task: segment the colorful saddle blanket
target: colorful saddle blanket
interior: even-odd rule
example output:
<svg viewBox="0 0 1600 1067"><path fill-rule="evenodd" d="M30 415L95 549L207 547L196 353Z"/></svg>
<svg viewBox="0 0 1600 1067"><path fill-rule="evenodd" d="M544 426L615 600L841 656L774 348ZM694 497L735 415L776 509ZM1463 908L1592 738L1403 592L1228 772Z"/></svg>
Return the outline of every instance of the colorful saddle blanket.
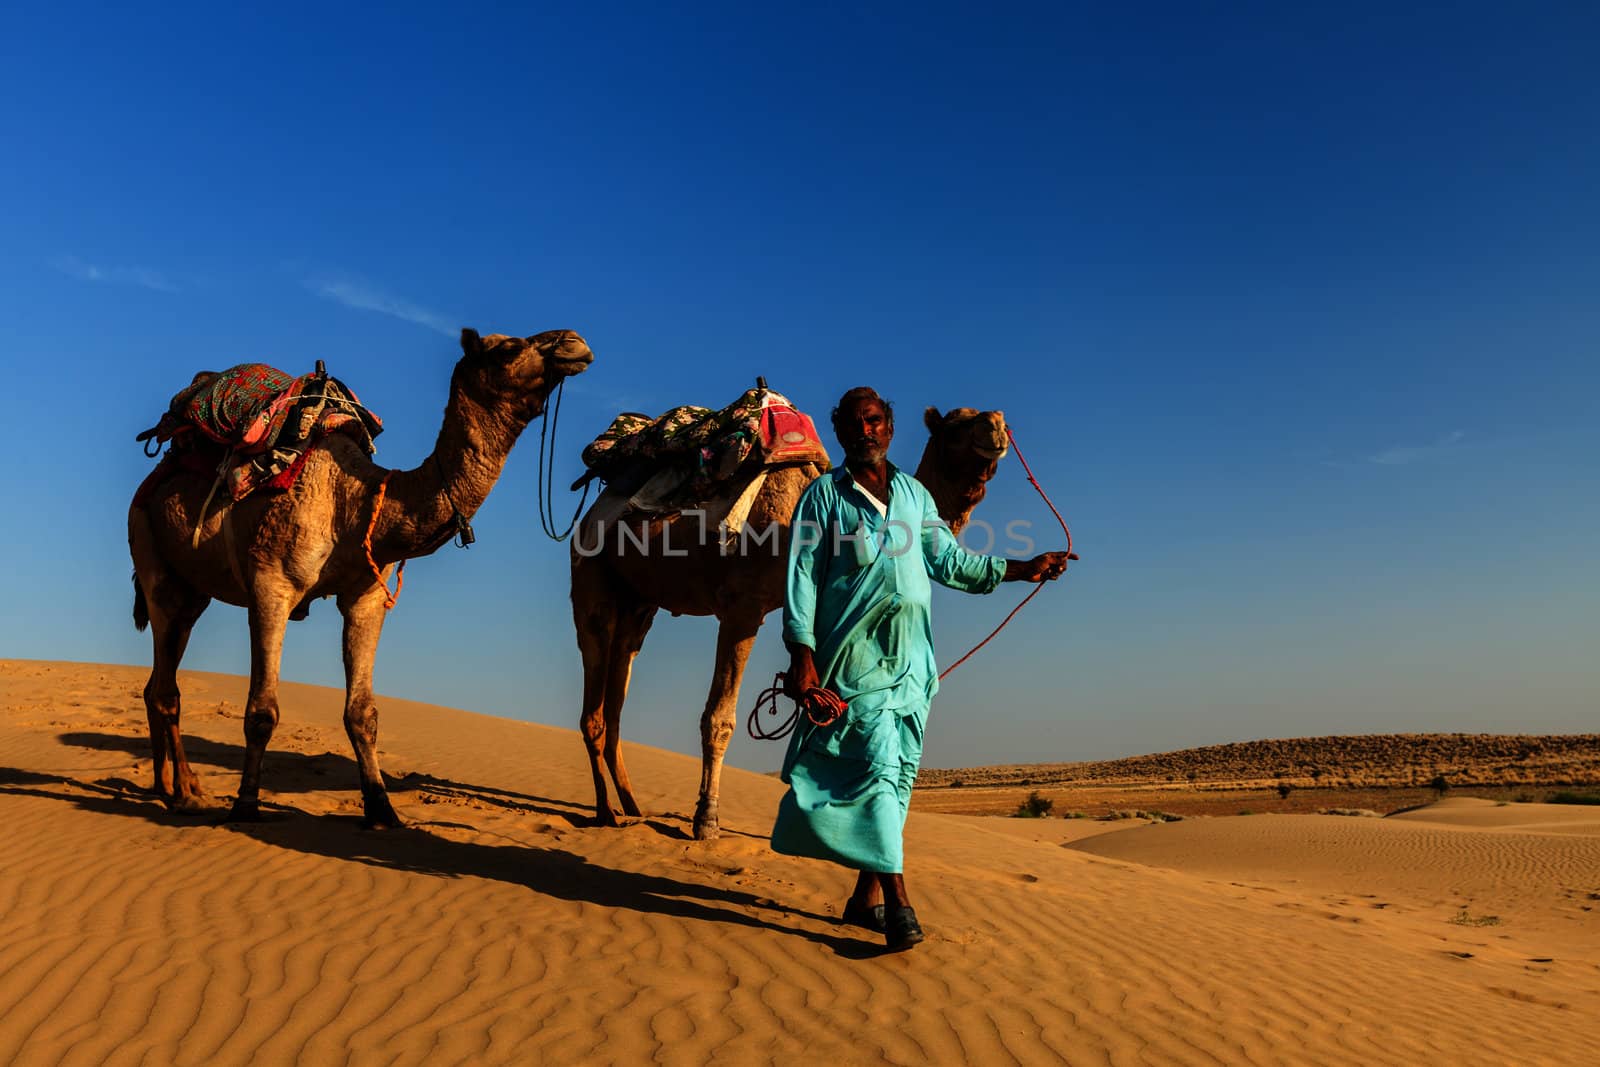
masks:
<svg viewBox="0 0 1600 1067"><path fill-rule="evenodd" d="M364 407L350 388L321 369L295 378L265 364L242 364L221 372L200 372L186 388L175 395L158 424L138 435L138 441L172 442L156 474L175 464L192 470L205 463L215 468L235 501L266 485L287 489L310 451L329 434L337 432L351 435L370 455L374 450L373 438L382 431L381 419Z"/></svg>
<svg viewBox="0 0 1600 1067"><path fill-rule="evenodd" d="M674 408L656 418L637 413L624 413L582 451L582 459L589 472L574 484L574 489L597 477L608 483L639 486L669 470L677 472L670 495L676 502L702 501L716 494L720 485L743 471L790 463L815 462L827 470L831 461L811 419L796 409L784 396L763 388L747 390L736 402L719 410L687 405Z"/></svg>

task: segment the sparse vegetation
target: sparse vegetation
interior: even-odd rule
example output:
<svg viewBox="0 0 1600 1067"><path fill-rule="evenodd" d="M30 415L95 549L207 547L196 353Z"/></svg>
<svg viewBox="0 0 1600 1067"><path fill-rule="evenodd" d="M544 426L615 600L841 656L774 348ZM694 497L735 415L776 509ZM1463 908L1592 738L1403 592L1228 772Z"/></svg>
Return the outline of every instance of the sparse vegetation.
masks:
<svg viewBox="0 0 1600 1067"><path fill-rule="evenodd" d="M1281 799L1287 800L1296 787L1292 783L1279 780L1276 786L1277 791Z"/></svg>
<svg viewBox="0 0 1600 1067"><path fill-rule="evenodd" d="M1113 821L1129 819L1139 819L1154 822L1171 822L1182 821L1182 816L1159 811L1119 809L1111 811L1099 817L1100 821Z"/></svg>
<svg viewBox="0 0 1600 1067"><path fill-rule="evenodd" d="M1018 805L1013 817L1024 818L1045 818L1049 816L1053 808L1053 800L1042 796L1036 791L1032 791L1024 801Z"/></svg>
<svg viewBox="0 0 1600 1067"><path fill-rule="evenodd" d="M1570 791L1560 791L1550 795L1547 802L1555 804L1600 805L1600 794L1590 793L1581 793Z"/></svg>
<svg viewBox="0 0 1600 1067"><path fill-rule="evenodd" d="M1458 914L1449 920L1452 924L1464 926L1479 927L1495 926L1500 924L1501 920L1497 915L1472 916L1464 906Z"/></svg>
<svg viewBox="0 0 1600 1067"><path fill-rule="evenodd" d="M958 776L966 786L1052 786L1058 784L1101 785L1187 781L1196 785L1216 783L1239 788L1248 783L1270 788L1279 780L1356 787L1425 787L1430 779L1447 773L1453 790L1468 786L1535 787L1600 787L1600 734L1550 735L1458 734L1388 734L1248 741L1103 761L976 767L953 770L923 769L919 778L920 788L947 786Z"/></svg>
<svg viewBox="0 0 1600 1067"><path fill-rule="evenodd" d="M1322 808L1366 809L1387 813L1440 800L1430 780L1446 777L1449 797L1467 796L1544 802L1556 790L1600 795L1600 734L1552 736L1469 734L1416 734L1309 738L1246 742L1096 762L928 769L920 773L913 803L919 810L1011 816L1032 790L1054 799L1053 818L1069 807L1098 815L1112 809L1169 811L1187 815L1236 815L1241 809L1254 812L1315 811ZM1293 793L1285 798L1279 788L1292 785Z"/></svg>

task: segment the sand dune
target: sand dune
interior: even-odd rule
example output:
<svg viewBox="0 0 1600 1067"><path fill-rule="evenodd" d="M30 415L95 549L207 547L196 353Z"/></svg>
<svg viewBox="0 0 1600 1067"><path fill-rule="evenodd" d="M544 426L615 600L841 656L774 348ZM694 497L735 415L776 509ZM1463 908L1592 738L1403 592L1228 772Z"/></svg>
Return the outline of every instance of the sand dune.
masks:
<svg viewBox="0 0 1600 1067"><path fill-rule="evenodd" d="M931 940L907 955L882 956L873 938L833 922L850 878L834 867L772 855L764 838L782 786L767 776L725 772L722 840L705 846L687 839L698 761L633 746L629 768L649 816L617 831L588 825L588 767L576 733L388 699L381 702L383 762L407 830L363 832L337 692L288 684L263 786L270 819L245 827L171 815L151 798L139 668L0 661L0 816L7 860L0 872L0 1063L304 1063L751 1062L1588 1063L1600 1041L1600 901L1600 828L1571 813L1453 805L1388 820L1262 815L1127 828L913 813L908 832L909 878ZM185 734L206 788L230 796L240 756L242 679L185 674Z"/></svg>

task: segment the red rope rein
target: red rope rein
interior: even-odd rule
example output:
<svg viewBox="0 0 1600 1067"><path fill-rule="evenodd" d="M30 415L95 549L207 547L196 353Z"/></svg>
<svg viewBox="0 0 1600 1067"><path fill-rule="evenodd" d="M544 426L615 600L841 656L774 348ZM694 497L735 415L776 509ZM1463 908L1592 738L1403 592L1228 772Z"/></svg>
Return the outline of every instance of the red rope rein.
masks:
<svg viewBox="0 0 1600 1067"><path fill-rule="evenodd" d="M1079 558L1072 552L1072 536L1067 524L1034 475L1022 452L1018 446L1014 435L1008 425L1006 432L1009 441L1024 469L1027 478L1047 505L1061 526L1066 537L1066 550L1069 559Z"/></svg>
<svg viewBox="0 0 1600 1067"><path fill-rule="evenodd" d="M1023 467L1029 481L1040 495L1060 524L1066 537L1068 559L1078 559L1072 548L1072 537L1067 524L1034 475L1008 426L1006 432L1009 441ZM1018 614L1025 605L1045 587L1045 582L1039 582L990 634L939 675L940 682L988 643Z"/></svg>
<svg viewBox="0 0 1600 1067"><path fill-rule="evenodd" d="M809 721L820 727L831 725L846 713L848 705L836 692L820 687L813 687L806 692L788 716L771 728L763 727L760 720L763 712L773 719L780 715L777 699L785 690L785 675L781 672L776 675L772 686L762 691L747 719L747 729L751 737L760 740L780 739L790 734L796 727L803 711ZM1011 430L1007 427L1007 437L1030 482L1059 522L1067 540L1067 555L1070 560L1079 558L1072 551L1072 536L1067 524L1034 475L1016 442ZM988 643L1046 586L1040 581L990 634L938 676L941 681Z"/></svg>

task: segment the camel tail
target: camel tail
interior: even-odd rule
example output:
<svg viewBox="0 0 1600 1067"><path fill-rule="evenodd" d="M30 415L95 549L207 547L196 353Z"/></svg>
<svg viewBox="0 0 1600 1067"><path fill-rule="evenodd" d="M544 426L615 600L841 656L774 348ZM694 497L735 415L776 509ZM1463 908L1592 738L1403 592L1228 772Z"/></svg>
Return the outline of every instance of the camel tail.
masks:
<svg viewBox="0 0 1600 1067"><path fill-rule="evenodd" d="M136 630L142 632L146 629L149 622L149 613L144 593L135 573L133 580L135 593L133 609L133 619Z"/></svg>

